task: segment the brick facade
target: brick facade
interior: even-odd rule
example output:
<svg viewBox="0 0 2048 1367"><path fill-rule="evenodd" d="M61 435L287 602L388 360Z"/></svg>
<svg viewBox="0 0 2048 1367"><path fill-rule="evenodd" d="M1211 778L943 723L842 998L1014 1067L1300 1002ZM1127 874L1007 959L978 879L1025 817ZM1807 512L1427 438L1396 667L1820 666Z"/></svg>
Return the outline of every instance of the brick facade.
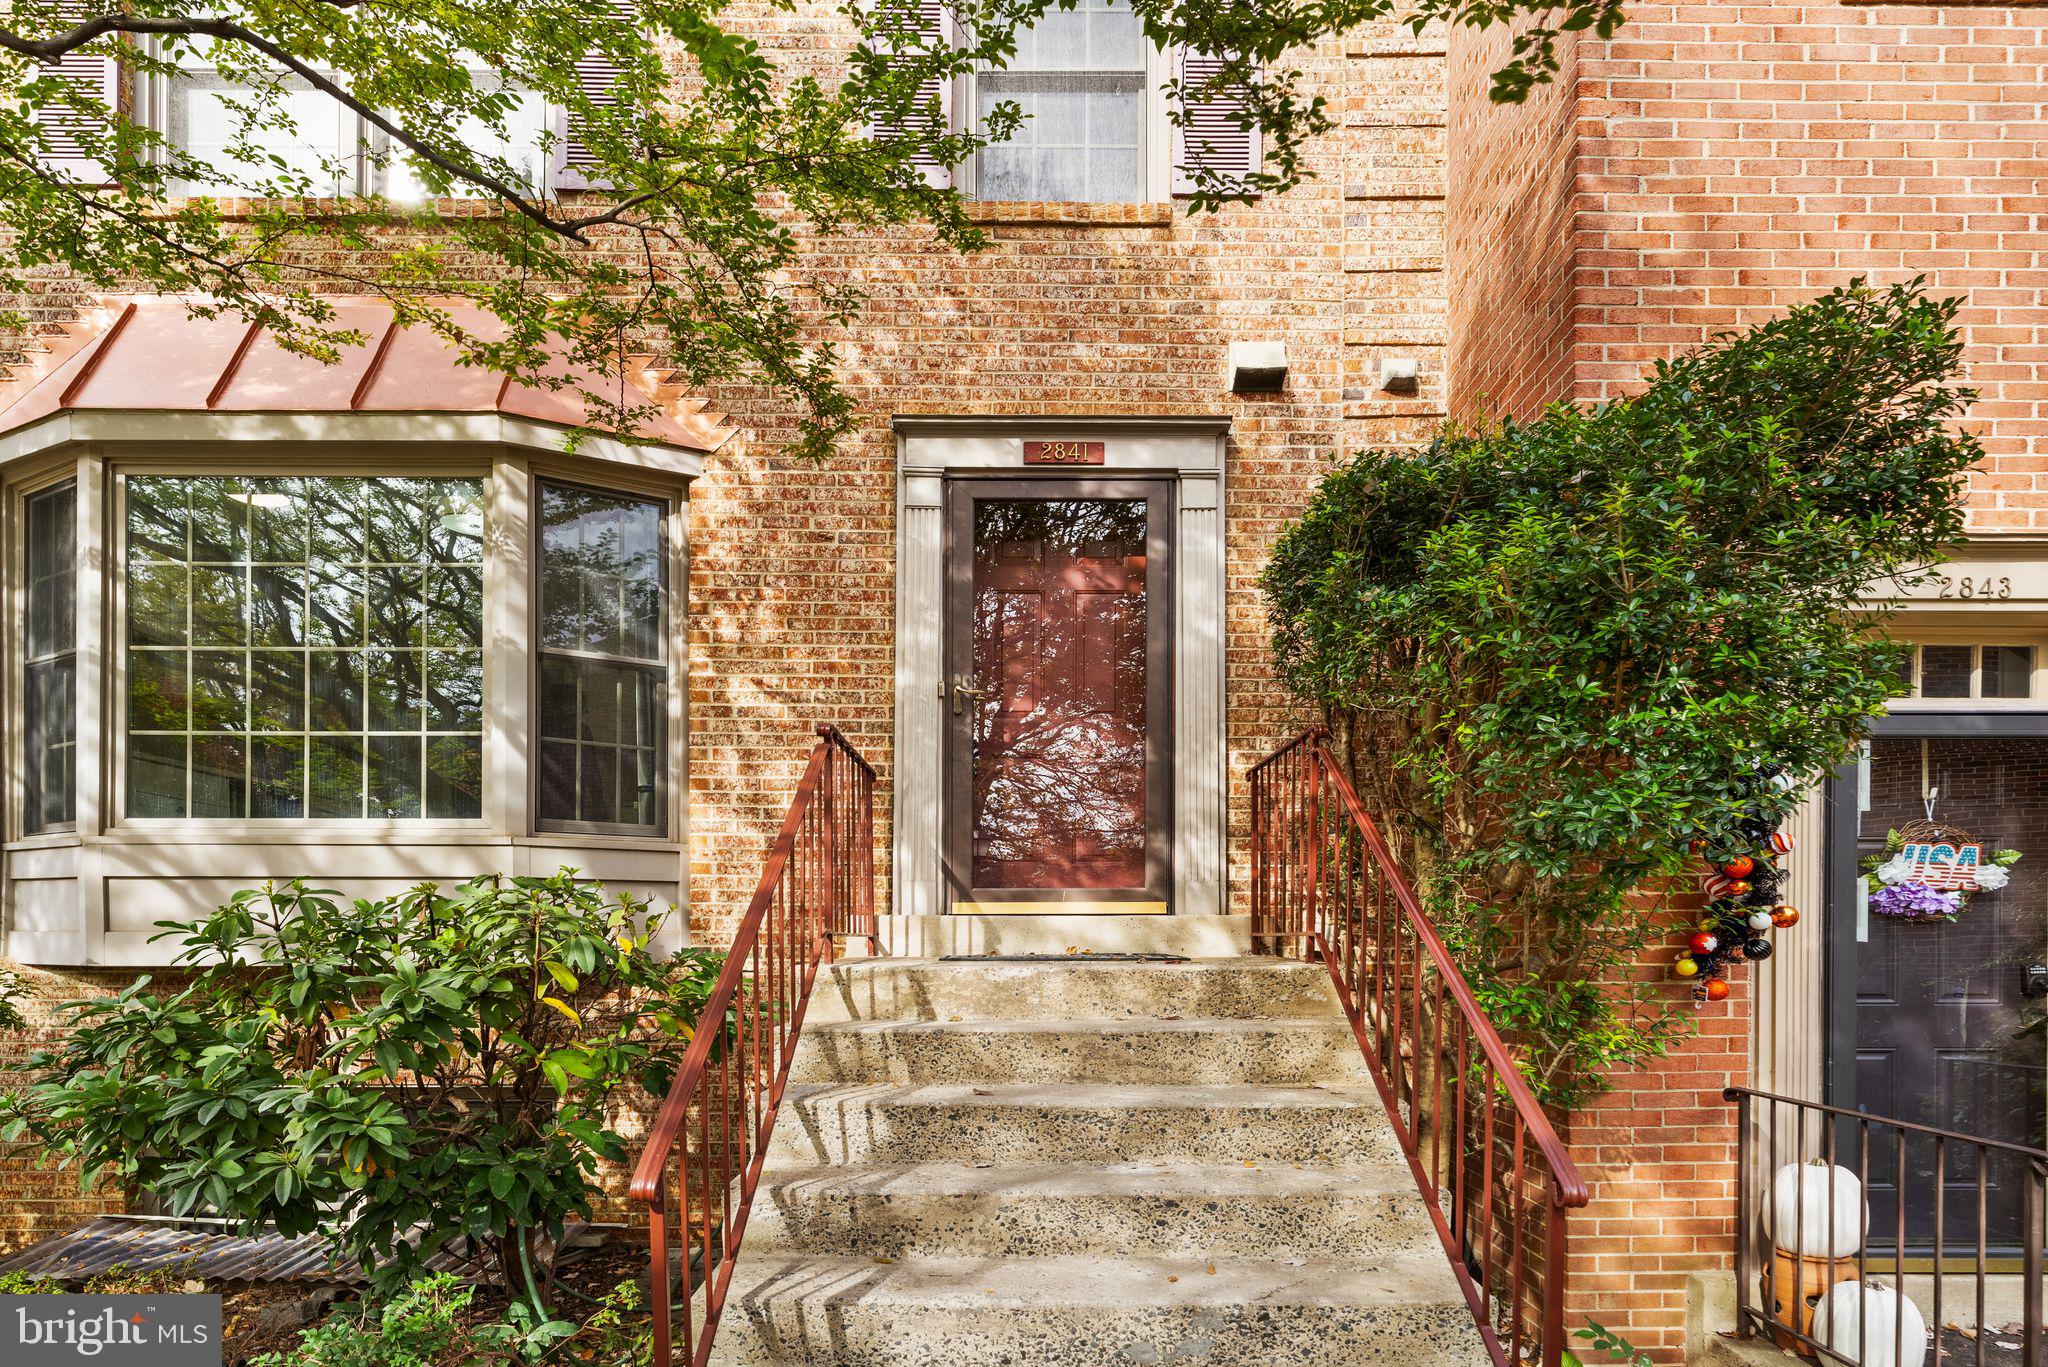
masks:
<svg viewBox="0 0 2048 1367"><path fill-rule="evenodd" d="M1962 295L1968 378L1984 395L1969 416L1990 457L1970 484L1973 531L2037 531L2048 522L2042 418L2048 281L2029 236L2042 203L2037 168L2048 126L2040 96L2048 55L2048 10L2016 5L1693 4L1630 4L1627 24L1611 41L1581 36L1565 48L1565 78L1518 110L1489 107L1483 79L1505 49L1506 35L1458 34L1452 43L1447 243L1452 316L1448 407L1530 415L1551 400L1597 401L1629 391L1651 363L1862 275L1883 283L1927 275L1932 291ZM1726 1005L1707 1011L1700 1039L1624 1083L1570 1126L1597 1198L1575 1234L1576 1307L1669 1361L1683 1352L1689 1274L1725 1267L1733 1235L1734 1125L1718 1089L1749 1074L1747 982Z"/></svg>
<svg viewBox="0 0 2048 1367"><path fill-rule="evenodd" d="M1971 416L1990 457L1972 480L1972 529L2007 532L2048 527L2048 429L2041 410L2048 376L2048 282L2031 239L2042 204L2038 167L2048 128L2040 93L2048 74L2048 8L2024 5L1835 4L1630 4L1627 24L1612 40L1581 39L1570 48L1565 83L1527 108L1488 121L1481 78L1500 41L1460 37L1452 56L1451 116L1455 150L1450 186L1453 411L1484 395L1520 414L1552 397L1593 401L1628 390L1651 362L1861 275L1886 283L1925 274L1934 292L1963 295L1969 381L1983 393ZM1563 310L1573 319L1561 361L1555 320Z"/></svg>
<svg viewBox="0 0 2048 1367"><path fill-rule="evenodd" d="M1863 273L1887 281L1926 272L1936 289L1967 292L1971 379L1985 394L1973 415L1992 456L1973 484L1975 527L2025 530L2048 520L2043 273L2027 236L2039 212L2048 10L1995 6L1637 4L1616 39L1568 42L1564 77L1517 108L1489 104L1484 78L1506 52L1506 34L1417 35L1388 24L1302 54L1297 63L1329 95L1341 126L1309 151L1314 178L1290 196L1194 219L1175 206L985 206L992 246L963 259L913 231L810 242L805 270L868 291L860 322L839 339L862 427L829 464L808 468L781 455L794 418L760 392L731 388L710 396L749 430L711 461L690 506L691 912L700 942L722 943L753 885L817 720L835 720L881 770L880 838L888 841L895 658L895 452L894 415L1228 415L1225 600L1233 910L1245 909L1247 767L1303 717L1270 678L1256 578L1268 547L1332 458L1357 446L1413 443L1447 414L1534 413L1552 399L1596 400L1625 390L1651 361ZM1620 1085L1569 1127L1599 1199L1574 1225L1575 1306L1669 1362L1682 1352L1689 1274L1725 1267L1732 1231L1734 1128L1719 1088L1747 1075L1748 983L1704 1013L1698 1040ZM87 1212L70 1174L38 1174L13 1155L0 1160L0 1249ZM823 4L757 19L760 40L798 69L830 67L839 17ZM1284 340L1292 369L1284 395L1235 397L1226 391L1229 341ZM1412 397L1383 392L1377 375L1389 356L1416 357L1423 382ZM126 979L114 974L47 976L52 1000Z"/></svg>
<svg viewBox="0 0 2048 1367"><path fill-rule="evenodd" d="M751 424L750 439L718 455L692 493L692 908L700 937L715 943L745 903L817 720L835 720L877 763L888 808L894 679L895 451L888 421L895 415L1229 415L1233 426L1226 467L1227 701L1234 897L1244 911L1247 816L1242 774L1301 715L1271 683L1256 578L1267 548L1333 457L1362 445L1412 443L1443 417L1446 300L1443 275L1444 47L1441 38L1388 24L1302 54L1298 65L1330 96L1340 127L1309 150L1314 179L1289 196L1192 218L1179 206L984 206L993 244L967 259L903 233L815 243L805 267L829 279L856 279L870 296L859 323L844 339L847 380L864 416L861 433L828 466L810 470L777 456L793 421L753 393L717 392L713 402ZM1230 340L1284 340L1291 369L1285 394L1240 397L1228 393L1226 352ZM763 46L812 45L821 64L832 55L810 37L824 11L765 23ZM1387 355L1416 357L1422 381L1415 395L1383 393L1377 376Z"/></svg>

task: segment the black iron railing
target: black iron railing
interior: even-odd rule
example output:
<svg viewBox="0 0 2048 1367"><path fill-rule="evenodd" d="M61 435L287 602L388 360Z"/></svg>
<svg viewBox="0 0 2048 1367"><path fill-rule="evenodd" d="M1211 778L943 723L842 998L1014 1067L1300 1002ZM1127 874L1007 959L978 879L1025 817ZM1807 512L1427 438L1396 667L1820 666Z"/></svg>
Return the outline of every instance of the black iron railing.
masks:
<svg viewBox="0 0 2048 1367"><path fill-rule="evenodd" d="M1737 1314L1740 1333L1771 1335L1780 1346L1831 1363L1986 1367L2004 1357L1993 1345L2017 1340L2027 1367L2042 1365L2044 1204L2048 1151L1736 1086L1723 1095L1740 1108L1737 1185Z"/></svg>

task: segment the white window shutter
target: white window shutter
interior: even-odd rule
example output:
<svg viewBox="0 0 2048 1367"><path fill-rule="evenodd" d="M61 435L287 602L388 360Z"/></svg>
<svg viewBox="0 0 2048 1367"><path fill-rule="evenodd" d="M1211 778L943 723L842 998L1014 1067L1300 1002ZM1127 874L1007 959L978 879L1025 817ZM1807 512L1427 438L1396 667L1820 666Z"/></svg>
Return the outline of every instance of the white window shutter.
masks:
<svg viewBox="0 0 2048 1367"><path fill-rule="evenodd" d="M103 162L86 155L81 136L104 135L109 129L108 121L68 107L55 107L38 110L35 121L43 127L48 149L48 160L54 170L83 183L104 184L113 180L110 170ZM118 64L114 58L73 52L44 64L46 73L78 88L85 94L102 100L110 110L118 108L120 86Z"/></svg>
<svg viewBox="0 0 2048 1367"><path fill-rule="evenodd" d="M950 47L954 41L954 19L946 0L919 0L919 29L926 47L936 49ZM919 90L919 101L937 100L944 125L948 130L954 128L953 81L936 79L921 83ZM952 169L933 159L920 156L915 161L929 184L940 189L952 185ZM877 119L870 126L870 136L878 138L901 136L904 131L901 125Z"/></svg>
<svg viewBox="0 0 2048 1367"><path fill-rule="evenodd" d="M554 180L557 189L579 189L602 188L594 157L579 139L576 121L563 112L556 128ZM599 107L613 108L616 98L616 85L623 69L609 57L592 52L576 63L577 80L586 98ZM633 0L610 0L613 10L623 18L637 19L637 6Z"/></svg>
<svg viewBox="0 0 2048 1367"><path fill-rule="evenodd" d="M1241 127L1237 121L1243 100L1227 94L1219 98L1188 102L1186 123L1173 127L1173 194L1190 195L1197 189L1196 170L1206 168L1229 177L1243 177L1257 172L1262 166L1262 145L1259 130ZM1196 88L1215 75L1225 64L1225 59L1207 56L1182 47L1176 53L1179 80L1185 88Z"/></svg>

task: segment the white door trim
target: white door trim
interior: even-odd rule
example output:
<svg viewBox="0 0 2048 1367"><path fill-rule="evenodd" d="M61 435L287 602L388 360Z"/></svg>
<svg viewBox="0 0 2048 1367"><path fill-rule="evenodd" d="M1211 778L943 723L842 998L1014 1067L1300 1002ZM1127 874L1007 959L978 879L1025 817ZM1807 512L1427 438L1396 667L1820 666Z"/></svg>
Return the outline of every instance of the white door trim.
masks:
<svg viewBox="0 0 2048 1367"><path fill-rule="evenodd" d="M1028 439L1095 439L1105 443L1105 464L1068 470L1085 478L1172 474L1177 486L1174 705L1173 912L1212 916L1225 911L1226 830L1223 479L1229 419L967 418L898 417L894 422L898 463L896 690L893 887L897 914L939 914L946 909L942 872L944 500L946 477L951 472L1003 470L1036 477L1059 476L1062 467L1024 465L1022 444Z"/></svg>

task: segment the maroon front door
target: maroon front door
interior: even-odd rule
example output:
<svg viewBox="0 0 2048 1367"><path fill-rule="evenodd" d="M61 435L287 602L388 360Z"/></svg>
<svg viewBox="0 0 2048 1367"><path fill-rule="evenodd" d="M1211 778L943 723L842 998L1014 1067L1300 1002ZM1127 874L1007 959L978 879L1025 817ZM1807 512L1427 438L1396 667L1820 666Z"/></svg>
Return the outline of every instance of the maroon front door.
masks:
<svg viewBox="0 0 2048 1367"><path fill-rule="evenodd" d="M946 715L948 726L948 872L953 904L1165 902L1170 837L1166 717L1170 693L1169 483L1152 481L959 480L949 494Z"/></svg>

